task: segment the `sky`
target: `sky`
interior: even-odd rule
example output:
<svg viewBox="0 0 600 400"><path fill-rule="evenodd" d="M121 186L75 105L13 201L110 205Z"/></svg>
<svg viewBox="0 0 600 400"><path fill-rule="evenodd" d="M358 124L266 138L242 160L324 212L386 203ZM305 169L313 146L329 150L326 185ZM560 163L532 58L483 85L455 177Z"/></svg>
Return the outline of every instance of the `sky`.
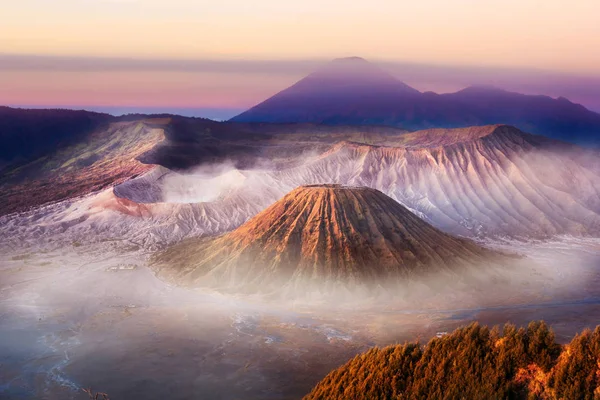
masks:
<svg viewBox="0 0 600 400"><path fill-rule="evenodd" d="M292 1L258 0L20 0L3 4L0 21L0 104L39 106L78 106L82 107L235 110L247 108L293 83L329 59L348 56L360 56L376 62L402 80L420 90L451 91L476 83L495 83L514 90L557 96L561 95L600 111L600 30L600 2L596 0L485 0L367 0L314 0Z"/></svg>

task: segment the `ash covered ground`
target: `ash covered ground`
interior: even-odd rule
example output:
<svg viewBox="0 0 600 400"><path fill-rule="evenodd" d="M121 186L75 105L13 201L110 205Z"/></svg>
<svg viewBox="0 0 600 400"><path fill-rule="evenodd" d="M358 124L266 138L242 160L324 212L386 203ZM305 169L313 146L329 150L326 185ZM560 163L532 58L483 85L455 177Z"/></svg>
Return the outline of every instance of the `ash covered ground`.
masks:
<svg viewBox="0 0 600 400"><path fill-rule="evenodd" d="M438 295L385 301L362 299L353 304L337 302L333 299L273 301L255 296L233 296L175 287L158 280L147 266L150 251L126 240L108 239L91 243L68 242L67 238L39 245L14 246L14 241L3 241L0 265L0 398L19 399L84 399L83 387L106 392L114 399L176 399L199 398L224 399L298 399L332 369L369 347L419 339L423 342L438 332L447 331L473 320L488 324L511 322L522 325L533 319L544 319L555 329L560 340L566 341L583 328L596 325L600 319L600 290L598 285L600 264L600 240L567 237L548 241L488 241L487 246L525 255L527 261L517 272L512 267L487 287L465 288L451 285Z"/></svg>

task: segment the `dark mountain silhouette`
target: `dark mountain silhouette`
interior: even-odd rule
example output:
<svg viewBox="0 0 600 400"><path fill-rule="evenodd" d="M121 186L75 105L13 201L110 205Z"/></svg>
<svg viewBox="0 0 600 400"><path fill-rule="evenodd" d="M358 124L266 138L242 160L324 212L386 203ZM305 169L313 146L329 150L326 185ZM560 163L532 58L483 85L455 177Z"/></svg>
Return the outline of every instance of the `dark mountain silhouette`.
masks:
<svg viewBox="0 0 600 400"><path fill-rule="evenodd" d="M154 167L138 160L141 155L148 152L164 139L164 131L170 119L151 119L128 121L118 121L109 116L82 111L52 110L11 110L12 116L4 120L12 123L3 125L8 130L2 131L1 143L6 143L14 153L5 153L14 157L0 166L0 215L27 210L50 202L54 202L89 194L117 184L148 171Z"/></svg>
<svg viewBox="0 0 600 400"><path fill-rule="evenodd" d="M422 93L408 86L377 67L360 58L335 60L297 83L232 119L237 122L305 122L329 124L361 124L398 126L411 131L436 127L448 128L495 124L510 124L528 132L585 145L600 145L600 115L564 98L553 99L547 96L525 95L485 86L474 86L451 94Z"/></svg>
<svg viewBox="0 0 600 400"><path fill-rule="evenodd" d="M160 276L182 284L195 286L240 287L253 291L263 291L284 288L297 292L308 290L329 288L340 283L352 287L359 285L373 286L391 284L436 272L451 272L459 267L469 265L483 265L499 254L483 248L468 240L456 238L438 230L380 191L365 187L348 187L337 185L309 185L295 189L271 206L232 232L213 240L197 239L175 245L158 256L154 264Z"/></svg>
<svg viewBox="0 0 600 400"><path fill-rule="evenodd" d="M51 153L60 147L65 146L85 140L85 137L100 127L105 126L115 118L110 115L80 110L52 109L24 109L5 107L0 107L0 166L13 162L23 162Z"/></svg>
<svg viewBox="0 0 600 400"><path fill-rule="evenodd" d="M335 124L381 124L396 125L394 114L398 104L410 104L416 101L422 96L420 92L403 83L374 65L361 58L354 57L335 60L293 85L253 108L235 117L230 121L239 122L301 122Z"/></svg>
<svg viewBox="0 0 600 400"><path fill-rule="evenodd" d="M0 215L21 211L43 204L85 194L123 181L149 169L153 163L177 170L218 163L230 162L239 168L251 167L256 164L277 159L287 164L303 153L326 151L331 144L344 140L353 140L382 143L406 132L397 128L372 126L359 129L353 126L333 126L309 124L244 124L216 122L208 119L183 117L166 114L132 114L119 117L80 110L52 109L25 109L0 107Z"/></svg>
<svg viewBox="0 0 600 400"><path fill-rule="evenodd" d="M353 95L364 94L371 92L382 94L420 94L417 90L399 81L373 64L359 57L349 57L335 60L316 71L289 88L279 94L290 93L296 95L304 94L308 96L315 93L336 96L347 94Z"/></svg>

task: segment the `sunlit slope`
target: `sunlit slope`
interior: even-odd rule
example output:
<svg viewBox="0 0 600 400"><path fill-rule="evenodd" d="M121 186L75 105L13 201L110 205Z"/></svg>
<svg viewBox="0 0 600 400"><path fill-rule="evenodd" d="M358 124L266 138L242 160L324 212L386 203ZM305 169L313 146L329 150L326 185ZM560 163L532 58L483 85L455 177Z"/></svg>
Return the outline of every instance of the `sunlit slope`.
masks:
<svg viewBox="0 0 600 400"><path fill-rule="evenodd" d="M558 234L595 235L600 233L600 158L598 152L524 133L513 127L502 125L481 127L427 130L388 138L383 146L343 140L324 148L319 153L287 155L288 163L265 165L258 163L255 168L236 169L232 166L225 172L216 173L211 179L225 181L234 173L237 177L232 185L224 188L213 201L190 205L207 214L225 214L223 223L232 227L253 216L253 211L263 209L297 186L326 183L371 187L380 190L435 226L449 232L472 236L506 235L515 236L546 236ZM134 180L116 188L117 195L135 202L150 203L186 199L192 204L188 191L206 191L208 185L197 177L163 170L161 174ZM262 151L276 159L278 147L287 148L287 143L279 143ZM283 141L282 135L269 141ZM211 227L209 233L220 233Z"/></svg>
<svg viewBox="0 0 600 400"><path fill-rule="evenodd" d="M461 234L529 235L578 234L596 234L600 232L600 158L598 153L540 137L526 134L510 126L490 126L451 130L429 130L401 136L402 146L370 146L352 143L339 143L317 160L302 166L271 173L274 181L295 185L325 182L367 186L380 190L418 213L438 227Z"/></svg>
<svg viewBox="0 0 600 400"><path fill-rule="evenodd" d="M20 211L47 203L67 199L97 191L120 183L150 170L153 166L144 164L137 160L139 156L151 149L164 139L164 128L168 120L150 119L130 122L113 122L70 145L61 147L25 164L15 164L4 169L0 178L0 215L16 211Z"/></svg>
<svg viewBox="0 0 600 400"><path fill-rule="evenodd" d="M515 399L592 399L597 397L600 390L597 377L600 373L599 362L600 327L596 327L593 332L588 329L575 336L567 345L561 346L556 341L554 332L543 322L532 322L525 328L517 328L510 324L492 329L475 323L438 338L434 338L425 345L411 343L372 349L357 356L324 377L304 399L308 400L375 399Z"/></svg>
<svg viewBox="0 0 600 400"><path fill-rule="evenodd" d="M377 190L364 187L347 187L336 185L316 185L299 187L235 230L217 239L187 241L166 250L157 257L155 266L160 276L190 285L249 286L261 289L283 286L302 287L306 285L313 287L331 282L335 283L381 285L438 271L450 271L462 265L483 265L498 255L469 241L453 237L440 231L413 214L403 206Z"/></svg>

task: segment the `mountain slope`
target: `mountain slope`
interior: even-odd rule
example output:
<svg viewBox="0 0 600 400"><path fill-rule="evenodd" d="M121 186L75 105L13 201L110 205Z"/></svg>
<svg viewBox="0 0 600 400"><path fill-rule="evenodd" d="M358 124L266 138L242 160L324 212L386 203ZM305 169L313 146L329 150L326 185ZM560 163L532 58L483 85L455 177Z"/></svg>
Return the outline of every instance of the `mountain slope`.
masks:
<svg viewBox="0 0 600 400"><path fill-rule="evenodd" d="M279 123L300 122L335 124L394 124L393 113L398 104L409 101L414 102L419 98L421 93L398 80L362 58L336 59L295 84L243 113L230 120L234 122L275 122Z"/></svg>
<svg viewBox="0 0 600 400"><path fill-rule="evenodd" d="M193 236L216 235L235 229L298 186L325 183L372 187L383 192L437 228L453 234L481 237L546 237L556 235L600 235L600 154L596 151L524 133L513 127L500 125L454 129L433 129L406 134L393 130L382 132L374 127L335 128L307 125L253 125L249 135L242 129L228 135L196 119L186 128L182 138L177 136L178 124L161 127L168 138L139 157L126 152L112 160L117 163L111 167L110 158L82 169L73 163L72 172L82 171L81 175L74 175L65 169L48 170L41 182L20 180L2 189L0 196L5 196L19 182L24 184L21 196L0 204L23 206L43 204L47 200L71 199L73 193L85 194L87 189L109 188L100 194L36 209L19 217L2 219L2 228L18 245L20 236L40 235L38 241L68 229L74 240L86 240L92 234L108 238L126 236L137 243L156 248ZM105 171L123 171L116 181L94 169L101 164ZM208 129L215 133L202 149ZM186 165L189 169L169 169L174 165ZM126 137L130 129L113 132ZM138 159L163 166L139 164ZM238 124L227 124L227 129L240 128ZM124 147L136 152L143 148ZM145 141L143 129L138 140ZM120 168L131 166L129 173ZM134 129L136 124L123 125Z"/></svg>
<svg viewBox="0 0 600 400"><path fill-rule="evenodd" d="M475 323L438 338L433 338L424 347L417 342L372 349L354 358L324 377L304 399L308 400L377 399L533 399L591 399L600 391L597 377L600 373L599 362L600 326L593 331L587 329L577 335L565 346L558 345L553 331L542 321L529 323L526 328L518 328L510 324L492 329Z"/></svg>
<svg viewBox="0 0 600 400"><path fill-rule="evenodd" d="M346 59L341 62L336 60L284 90L232 119L237 122L306 122L330 124L381 124L401 127L410 130L434 128L452 128L493 124L509 124L529 132L584 145L600 145L600 115L562 98L554 99L547 96L530 96L488 87L471 87L455 93L439 95L431 92L421 93L361 59ZM347 73L348 68L354 73Z"/></svg>
<svg viewBox="0 0 600 400"><path fill-rule="evenodd" d="M154 166L141 163L137 158L151 149L164 139L164 129L168 120L150 119L130 122L113 122L86 134L85 139L69 138L72 143L64 143L50 151L47 147L42 155L35 157L31 153L31 159L19 163L15 162L2 169L0 177L0 215L21 211L47 203L68 199L87 194L121 183L126 180L151 170Z"/></svg>
<svg viewBox="0 0 600 400"><path fill-rule="evenodd" d="M527 134L507 125L451 130L429 130L401 136L400 141L406 144L394 147L372 146L349 143L338 144L320 158L301 167L273 172L273 180L294 185L324 182L366 186L378 189L420 214L437 227L450 232L468 235L509 235L542 236L567 233L576 234L600 234L600 158L597 152Z"/></svg>
<svg viewBox="0 0 600 400"><path fill-rule="evenodd" d="M76 143L85 139L87 135L102 127L106 126L115 119L110 115L79 110L49 109L24 109L5 107L0 106L0 168L13 162L26 162L54 151L59 147Z"/></svg>
<svg viewBox="0 0 600 400"><path fill-rule="evenodd" d="M266 207L297 186L325 183L372 187L385 193L443 231L470 236L546 236L559 234L590 235L600 234L600 159L598 152L524 133L510 126L491 126L454 129L433 129L391 137L382 145L343 141L323 147L318 154L289 156L288 162L266 167L262 163L258 169L232 170L211 173L212 179L229 180L224 174L239 172L235 185L222 189L218 200L191 206L210 214L227 208L231 217L226 225L231 227L253 216L252 212ZM116 188L117 195L135 202L148 203L144 193L157 193L156 201L164 201L168 198L190 198L184 191L208 192L207 183L195 175L187 176L168 172L155 178L149 176L132 181ZM269 139L278 145L262 151L276 161L279 147L287 148L285 140L294 141L293 137L282 135L280 139ZM182 182L181 189L174 188L171 182ZM134 189L134 183L149 189ZM210 233L219 233L211 228Z"/></svg>
<svg viewBox="0 0 600 400"><path fill-rule="evenodd" d="M189 241L172 247L159 255L155 263L158 275L184 284L250 288L260 290L289 287L302 291L339 283L351 285L385 285L405 279L439 271L449 271L464 265L484 264L497 255L466 240L455 238L436 229L381 192L370 188L345 187L338 185L313 185L297 188L237 229L217 239Z"/></svg>

